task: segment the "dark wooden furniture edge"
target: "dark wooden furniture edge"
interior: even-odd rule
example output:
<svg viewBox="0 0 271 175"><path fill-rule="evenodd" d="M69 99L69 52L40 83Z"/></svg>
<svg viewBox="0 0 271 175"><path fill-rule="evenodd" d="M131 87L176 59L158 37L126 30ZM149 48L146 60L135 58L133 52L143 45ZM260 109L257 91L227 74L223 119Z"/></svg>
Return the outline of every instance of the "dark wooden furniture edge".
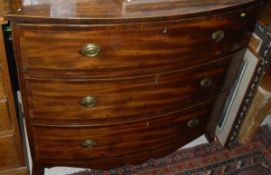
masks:
<svg viewBox="0 0 271 175"><path fill-rule="evenodd" d="M18 123L17 115L15 109L15 104L13 96L12 88L11 86L9 73L7 59L6 55L5 46L1 44L0 45L0 57L2 57L1 61L2 65L1 70L2 68L3 79L4 83L6 87L5 87L8 99L8 102L9 106L13 106L8 110L10 110L10 114L13 126L16 149L18 157L18 166L22 166L21 167L13 170L5 171L1 171L0 174L2 173L6 175L12 174L25 175L29 174L26 165L24 152L21 137L23 137L20 133L21 133L19 128ZM8 24L7 23L3 18L0 18L0 25ZM2 35L3 31L1 26L0 30L0 41L4 40Z"/></svg>
<svg viewBox="0 0 271 175"><path fill-rule="evenodd" d="M10 20L15 21L19 23L42 23L63 24L67 23L72 24L96 24L94 25L103 24L107 24L128 23L139 23L148 21L149 22L172 20L183 19L183 20L189 18L196 17L209 16L215 14L219 12L223 13L223 12L227 13L230 9L230 11L239 10L248 6L255 7L255 5L261 6L264 4L260 4L259 5L258 0L254 1L251 1L243 4L230 7L226 8L222 8L214 9L207 11L198 12L189 14L176 15L166 16L159 16L141 17L137 17L109 18L93 18L89 17L81 18L56 18L52 17L36 16L23 15L17 12L10 12L5 14L4 16L6 20Z"/></svg>

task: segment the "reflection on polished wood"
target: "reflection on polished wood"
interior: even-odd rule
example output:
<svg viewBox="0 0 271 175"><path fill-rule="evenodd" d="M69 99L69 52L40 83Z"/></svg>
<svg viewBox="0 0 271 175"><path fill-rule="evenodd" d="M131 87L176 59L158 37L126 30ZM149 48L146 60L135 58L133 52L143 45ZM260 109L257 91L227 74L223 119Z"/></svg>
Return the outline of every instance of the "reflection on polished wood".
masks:
<svg viewBox="0 0 271 175"><path fill-rule="evenodd" d="M213 11L228 8L238 8L246 4L255 4L256 0L202 0L198 1L192 0L173 0L169 2L166 0L152 0L150 1L136 0L129 2L122 0L56 0L52 1L44 0L21 0L21 6L11 4L12 8L11 12L7 16L8 19L15 19L19 20L23 18L24 22L28 21L30 22L39 21L43 22L47 19L50 19L50 22L55 22L59 23L60 18L65 21L71 19L73 20L68 22L78 23L80 18L82 23L90 23L101 20L104 22L107 20L114 20L118 21L122 19L129 19L130 23L132 18L137 20L135 21L152 19L161 20L162 18L166 19L170 17L174 18L187 15L190 16L195 14ZM95 21L86 21L83 19L91 19Z"/></svg>

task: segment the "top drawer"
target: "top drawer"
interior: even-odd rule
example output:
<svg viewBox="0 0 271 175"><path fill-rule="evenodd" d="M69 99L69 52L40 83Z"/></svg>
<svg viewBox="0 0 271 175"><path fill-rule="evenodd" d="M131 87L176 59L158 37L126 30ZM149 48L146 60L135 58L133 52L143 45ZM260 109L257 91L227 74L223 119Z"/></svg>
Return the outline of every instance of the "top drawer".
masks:
<svg viewBox="0 0 271 175"><path fill-rule="evenodd" d="M256 13L256 9L252 8L248 8L242 10L197 18L186 19L173 21L150 23L127 24L105 25L86 25L76 26L44 25L18 24L18 34L21 52L21 63L22 68L29 76L40 77L94 78L109 77L116 77L140 75L183 68L204 63L237 50L246 46L248 41L250 32L253 28ZM87 44L94 44L94 48L84 49ZM82 47L88 56L81 53Z"/></svg>

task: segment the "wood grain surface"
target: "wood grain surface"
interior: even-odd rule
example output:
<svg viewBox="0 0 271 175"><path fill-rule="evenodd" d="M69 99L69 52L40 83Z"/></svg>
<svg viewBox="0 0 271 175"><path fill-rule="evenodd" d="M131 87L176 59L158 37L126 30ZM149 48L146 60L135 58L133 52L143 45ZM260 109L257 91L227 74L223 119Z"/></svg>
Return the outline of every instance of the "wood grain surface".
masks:
<svg viewBox="0 0 271 175"><path fill-rule="evenodd" d="M34 3L25 0L21 0L21 8L15 7L6 17L12 21L16 20L17 21L31 23L44 23L48 22L57 24L61 23L80 24L95 24L100 23L100 24L116 22L117 23L121 23L145 21L149 21L153 20L157 21L198 16L207 15L211 13L217 13L218 10L227 12L228 10L239 9L245 6L254 5L264 1L258 0L203 0L199 1L191 0L175 0L168 2L167 0L151 1L145 1L141 0L136 3L123 1L124 0L76 0L78 1L70 0L59 0L55 1L39 0Z"/></svg>
<svg viewBox="0 0 271 175"><path fill-rule="evenodd" d="M261 9L261 14L259 19L258 21L262 23L262 24L267 26L269 25L270 27L271 21L271 0L266 0L265 6L264 7L262 11Z"/></svg>
<svg viewBox="0 0 271 175"><path fill-rule="evenodd" d="M242 144L246 144L250 142L254 137L258 129L262 123L265 118L266 118L268 114L271 114L271 71L267 70L257 89L255 96L249 109L245 119L240 130L238 137L238 141L242 143ZM246 131L249 129L249 132Z"/></svg>
<svg viewBox="0 0 271 175"><path fill-rule="evenodd" d="M0 175L26 175L28 171L27 167L17 167L19 168L14 168L9 170L5 170L0 172Z"/></svg>
<svg viewBox="0 0 271 175"><path fill-rule="evenodd" d="M137 24L138 25L90 26L48 26L18 25L19 35L18 43L21 50L21 56L17 59L21 58L22 65L20 67L29 77L46 77L51 78L55 77L68 78L92 78L134 76L185 68L211 61L246 47L254 26L254 22L256 18L256 9L247 9L209 17L169 22ZM92 58L85 56L80 53L80 49L88 43L93 43L101 46L101 53L96 57ZM225 36L223 40L219 42L212 40L211 35L218 30L225 31ZM248 14L244 18L240 17L241 12Z"/></svg>
<svg viewBox="0 0 271 175"><path fill-rule="evenodd" d="M175 150L200 135L212 130L220 112L221 107L232 84L251 35L257 16L259 8L263 1L259 0L223 0L219 1L209 0L196 1L186 0L159 1L154 0L148 1L137 0L130 3L117 0L103 0L53 1L40 0L35 3L30 4L23 0L21 10L7 14L7 19L11 19L16 57L24 108L33 160L33 175L40 175L44 174L44 167L59 166L71 166L109 169L128 163L136 164L148 159L163 156ZM91 58L81 55L80 50L86 43L91 43L101 46L101 52L98 56ZM80 99L87 96L95 97L97 101L96 106L87 108L80 105ZM81 148L81 142L87 139L94 139L98 145L92 149ZM220 41L212 41L212 36L216 31L224 32L224 38ZM187 122L192 119L198 119L200 123L197 128L187 128ZM211 79L210 86L201 87L201 81L207 78Z"/></svg>
<svg viewBox="0 0 271 175"><path fill-rule="evenodd" d="M0 133L4 131L7 131L12 129L12 123L11 123L12 121L10 117L8 103L7 105L7 100L0 100L0 113L1 111L0 119L1 123L0 121Z"/></svg>
<svg viewBox="0 0 271 175"><path fill-rule="evenodd" d="M141 77L136 77L117 79L85 80L81 80L77 79L68 81L63 80L29 79L25 80L26 86L30 118L34 122L48 124L62 124L67 123L74 124L78 123L85 124L108 124L114 122L124 122L148 118L152 118L168 112L184 108L200 102L211 97L216 95L230 87L234 79L238 67L233 67L232 64L237 64L241 61L240 56L231 58L225 58L220 61L186 70L175 71ZM87 96L92 96L96 98L97 104L93 107L87 108L80 105L80 99ZM208 87L201 87L201 81L209 77L212 82Z"/></svg>
<svg viewBox="0 0 271 175"><path fill-rule="evenodd" d="M0 172L3 170L12 169L17 167L18 165L19 158L17 154L16 147L16 143L14 137L13 132L9 132L11 133L7 133L3 136L4 135L0 135L0 147L1 145L0 152L1 157L0 162Z"/></svg>
<svg viewBox="0 0 271 175"><path fill-rule="evenodd" d="M1 157L0 162L0 174L4 173L8 171L13 174L22 173L22 169L24 169L23 175L28 174L25 161L22 142L18 124L17 116L15 106L11 84L10 79L6 53L4 42L2 25L6 23L1 16L3 8L3 3L9 3L6 1L1 1L0 4L0 107L0 153Z"/></svg>
<svg viewBox="0 0 271 175"><path fill-rule="evenodd" d="M5 100L6 98L5 92L4 89L3 79L1 71L0 72L0 100ZM1 70L1 66L0 64L0 68Z"/></svg>
<svg viewBox="0 0 271 175"><path fill-rule="evenodd" d="M1 0L0 3L0 19L3 20L3 15L6 15L4 14L9 13L13 11L19 9L17 8L21 8L22 4L21 0L11 0L13 1L7 0Z"/></svg>
<svg viewBox="0 0 271 175"><path fill-rule="evenodd" d="M164 117L157 119L146 120L138 122L121 125L97 127L51 127L33 126L32 131L34 134L34 140L36 156L34 159L39 160L53 159L53 161L66 162L78 160L82 162L84 161L88 162L95 167L104 168L112 168L110 164L110 158L119 157L121 162L115 162L113 166L119 166L123 164L122 158L120 157L135 154L139 160L142 154L147 154L151 157L154 156L150 153L157 149L161 149L164 147L171 147L172 150L177 149L176 144L183 145L203 133L205 129L214 99L215 98L179 112L173 112ZM91 139L96 141L96 146L92 148L85 148L80 145L85 139ZM188 120L195 119L199 120L199 125L194 128L187 127ZM105 162L95 165L93 162L101 161ZM126 160L126 163L131 163L136 160Z"/></svg>

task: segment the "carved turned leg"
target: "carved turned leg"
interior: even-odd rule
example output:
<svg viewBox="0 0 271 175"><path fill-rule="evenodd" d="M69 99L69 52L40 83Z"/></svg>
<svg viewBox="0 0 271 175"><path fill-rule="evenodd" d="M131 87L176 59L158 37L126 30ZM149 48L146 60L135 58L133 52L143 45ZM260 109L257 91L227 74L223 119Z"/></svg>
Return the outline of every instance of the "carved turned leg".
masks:
<svg viewBox="0 0 271 175"><path fill-rule="evenodd" d="M45 168L42 164L33 162L32 175L44 175L44 168Z"/></svg>

